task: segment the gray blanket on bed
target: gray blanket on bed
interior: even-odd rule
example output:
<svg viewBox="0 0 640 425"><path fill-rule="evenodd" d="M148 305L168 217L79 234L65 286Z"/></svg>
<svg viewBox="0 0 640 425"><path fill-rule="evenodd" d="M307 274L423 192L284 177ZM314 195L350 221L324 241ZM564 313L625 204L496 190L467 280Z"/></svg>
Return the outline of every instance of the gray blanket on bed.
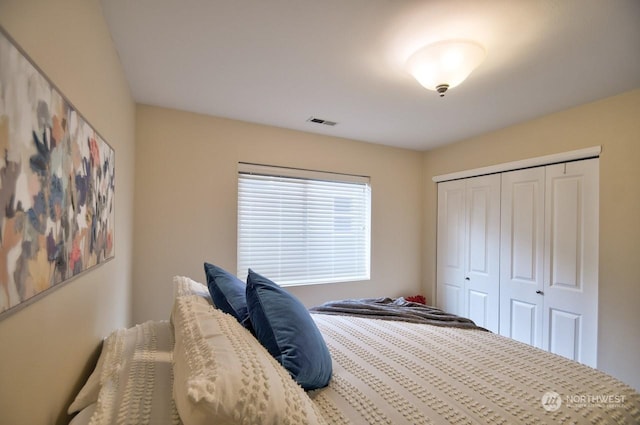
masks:
<svg viewBox="0 0 640 425"><path fill-rule="evenodd" d="M338 315L346 315L388 320L427 324L437 326L485 330L487 329L476 326L472 320L451 314L430 306L408 301L401 297L396 299L383 298L350 299L335 301L331 301L309 309L310 313L316 313Z"/></svg>

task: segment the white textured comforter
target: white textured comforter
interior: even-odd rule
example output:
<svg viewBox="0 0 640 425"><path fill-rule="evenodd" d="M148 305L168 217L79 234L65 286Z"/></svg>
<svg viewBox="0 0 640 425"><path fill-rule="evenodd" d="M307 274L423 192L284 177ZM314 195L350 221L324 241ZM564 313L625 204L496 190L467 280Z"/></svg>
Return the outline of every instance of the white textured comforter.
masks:
<svg viewBox="0 0 640 425"><path fill-rule="evenodd" d="M581 424L640 424L640 395L625 384L596 370L563 358L488 332L353 317L312 314L332 353L334 372L329 387L309 393L330 423L341 424L518 424L576 423Z"/></svg>
<svg viewBox="0 0 640 425"><path fill-rule="evenodd" d="M334 372L329 386L308 394L330 424L543 424L557 423L568 424L640 424L640 395L625 384L596 370L488 332L354 317L312 314L332 353ZM181 423L171 395L173 334L169 322L145 322L127 331L119 330L108 340L108 357L101 379L103 385L98 401L75 418L73 424L130 424L177 425Z"/></svg>

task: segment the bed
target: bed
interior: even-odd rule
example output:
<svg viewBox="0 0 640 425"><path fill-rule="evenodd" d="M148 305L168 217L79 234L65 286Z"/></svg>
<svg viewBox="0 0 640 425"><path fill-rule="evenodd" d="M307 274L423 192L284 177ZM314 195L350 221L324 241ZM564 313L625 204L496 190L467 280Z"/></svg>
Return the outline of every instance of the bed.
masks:
<svg viewBox="0 0 640 425"><path fill-rule="evenodd" d="M175 307L166 321L151 321L114 332L104 340L101 354L95 369L69 408L73 425L100 424L382 424L535 424L556 423L577 424L640 423L640 394L624 383L597 370L484 330L409 322L319 311L309 315L322 336L330 354L332 370L328 385L315 389L304 389L258 339L259 330L249 330L234 317L215 306L207 286L185 277L175 277Z"/></svg>

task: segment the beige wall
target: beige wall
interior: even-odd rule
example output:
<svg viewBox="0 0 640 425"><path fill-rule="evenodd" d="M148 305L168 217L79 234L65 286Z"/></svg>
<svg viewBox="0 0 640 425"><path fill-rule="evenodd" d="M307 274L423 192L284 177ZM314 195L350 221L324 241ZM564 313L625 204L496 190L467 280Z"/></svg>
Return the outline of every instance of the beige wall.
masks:
<svg viewBox="0 0 640 425"><path fill-rule="evenodd" d="M1 0L0 5L0 23L116 151L116 258L55 290L36 302L0 321L0 423L15 425L67 423L66 409L95 357L101 339L115 328L129 325L131 272L134 139L135 108L97 0Z"/></svg>
<svg viewBox="0 0 640 425"><path fill-rule="evenodd" d="M637 183L640 179L640 91L631 92L481 136L426 153L403 150L146 106L134 106L97 0L1 0L0 23L116 150L116 259L81 276L20 311L0 321L0 423L15 424L67 423L65 409L92 365L100 339L115 328L153 318L166 318L171 304L171 276L183 273L203 282L202 261L210 261L233 271L236 263L236 162L245 161L371 175L373 191L372 281L292 288L307 305L344 297L403 295L419 292L421 284L431 298L435 283L435 185L430 179L434 175L602 144L601 162L599 353L599 367L640 389L640 369L636 360L640 349L640 287L635 266L640 250L640 197ZM133 314L130 300L133 288ZM132 266L135 284L131 285ZM134 176L136 196L134 209Z"/></svg>
<svg viewBox="0 0 640 425"><path fill-rule="evenodd" d="M236 273L237 163L241 161L372 176L372 260L371 281L290 288L307 305L345 297L410 295L419 291L421 279L422 156L420 152L391 148L342 139L147 106L137 106L136 167L134 298L134 321L152 318L167 318L171 307L172 287L171 277L178 274L187 275L204 283L203 261L209 261Z"/></svg>
<svg viewBox="0 0 640 425"><path fill-rule="evenodd" d="M640 89L480 136L425 153L424 158L425 205L424 286L430 295L435 292L436 207L437 195L436 184L430 179L436 175L593 146L602 145L602 152L600 162L600 230L598 368L603 370L640 389L640 368L638 358L640 351L640 276L637 265L640 252L640 138Z"/></svg>

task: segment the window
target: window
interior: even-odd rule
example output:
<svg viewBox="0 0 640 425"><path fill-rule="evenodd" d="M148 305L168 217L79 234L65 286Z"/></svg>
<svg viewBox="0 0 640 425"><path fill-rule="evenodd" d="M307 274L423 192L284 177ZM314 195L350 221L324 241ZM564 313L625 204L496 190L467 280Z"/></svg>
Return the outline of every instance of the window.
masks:
<svg viewBox="0 0 640 425"><path fill-rule="evenodd" d="M238 181L238 276L244 277L249 267L284 286L363 280L368 280L370 276L370 204L371 192L368 177L355 176L240 163Z"/></svg>

